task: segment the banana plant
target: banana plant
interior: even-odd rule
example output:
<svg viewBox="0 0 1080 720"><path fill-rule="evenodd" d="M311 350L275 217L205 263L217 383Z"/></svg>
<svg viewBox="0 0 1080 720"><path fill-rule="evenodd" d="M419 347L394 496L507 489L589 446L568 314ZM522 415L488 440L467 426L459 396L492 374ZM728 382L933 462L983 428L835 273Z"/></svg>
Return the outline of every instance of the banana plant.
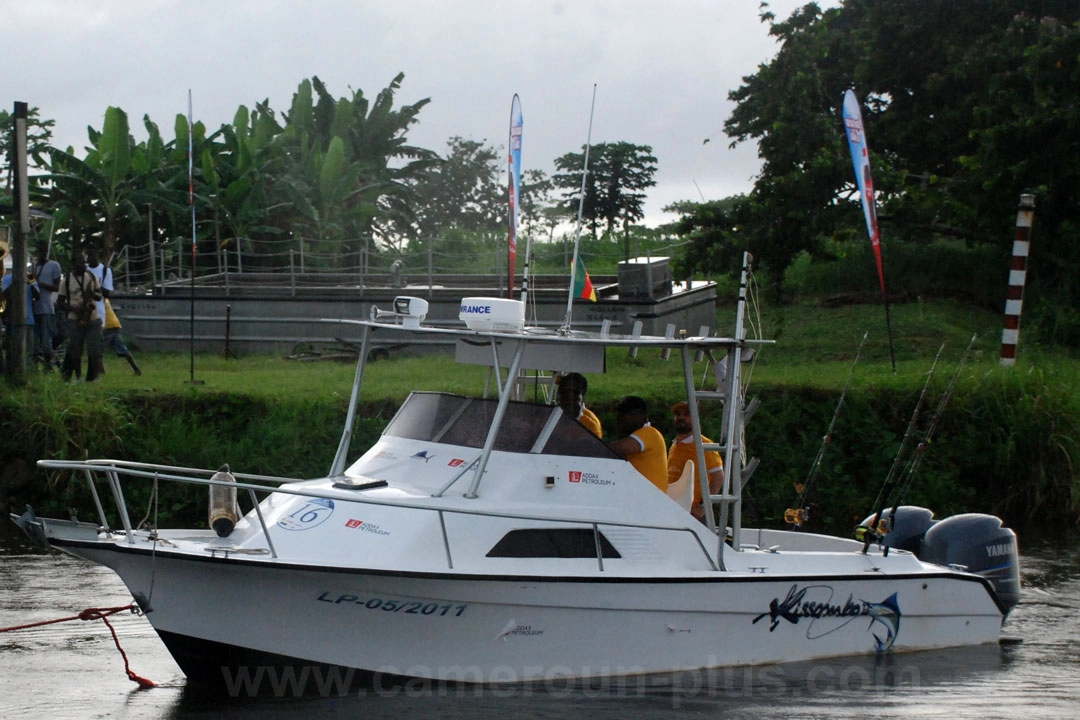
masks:
<svg viewBox="0 0 1080 720"><path fill-rule="evenodd" d="M138 187L137 176L133 174L132 161L134 141L130 136L127 115L123 110L110 106L106 112L103 128L100 132L88 127L91 144L85 159L80 159L71 152L53 148L51 181L54 189L54 206L67 208L73 218L78 218L85 236L74 240L79 244L98 231L103 235L104 257L109 258L115 249L117 224L122 216L137 216L138 212L132 200Z"/></svg>
<svg viewBox="0 0 1080 720"><path fill-rule="evenodd" d="M377 234L378 226L394 212L410 214L410 180L437 160L436 153L407 145L405 134L428 99L394 110L394 92L399 89L404 75L399 73L371 104L361 91L353 91L350 96L335 99L317 77L302 82L293 98L285 129L278 140L289 163L284 175L284 186L298 216L296 225L304 232L311 232L325 249L343 254L355 253L357 239L363 242Z"/></svg>
<svg viewBox="0 0 1080 720"><path fill-rule="evenodd" d="M226 235L219 240L223 248L247 242L250 250L254 239L282 233L281 229L273 223L273 212L282 205L268 200L268 189L275 177L275 167L281 164L274 150L273 141L282 131L266 101L257 104L253 112L243 105L237 110L231 125L225 125L213 136L218 142L204 144L200 160L205 194L213 196L214 209L226 229Z"/></svg>

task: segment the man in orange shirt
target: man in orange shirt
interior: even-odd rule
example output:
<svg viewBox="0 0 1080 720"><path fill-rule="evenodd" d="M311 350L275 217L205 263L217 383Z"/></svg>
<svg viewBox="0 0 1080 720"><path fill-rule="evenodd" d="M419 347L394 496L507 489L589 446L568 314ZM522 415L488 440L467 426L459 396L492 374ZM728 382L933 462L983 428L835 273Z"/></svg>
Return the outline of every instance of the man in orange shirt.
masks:
<svg viewBox="0 0 1080 720"><path fill-rule="evenodd" d="M685 401L674 404L671 408L673 414L672 423L676 433L668 454L669 482L677 481L688 459L694 462L696 468L698 460L693 436L689 405ZM718 494L722 491L724 478L723 461L717 451L706 451L704 455L709 480L710 494ZM693 480L694 493L691 511L695 518L703 520L705 516L704 507L700 484L696 470ZM713 442L702 434L701 443L706 444Z"/></svg>
<svg viewBox="0 0 1080 720"><path fill-rule="evenodd" d="M586 407L584 401L588 386L586 378L581 374L574 372L556 376L557 390L557 404L568 414L588 429L599 438L602 438L602 429L600 421L594 413Z"/></svg>
<svg viewBox="0 0 1080 720"><path fill-rule="evenodd" d="M616 408L616 422L619 432L626 436L609 444L611 449L623 456L644 476L666 495L668 483L668 474L666 444L660 432L650 425L648 421L647 403L643 398L635 396L626 396Z"/></svg>

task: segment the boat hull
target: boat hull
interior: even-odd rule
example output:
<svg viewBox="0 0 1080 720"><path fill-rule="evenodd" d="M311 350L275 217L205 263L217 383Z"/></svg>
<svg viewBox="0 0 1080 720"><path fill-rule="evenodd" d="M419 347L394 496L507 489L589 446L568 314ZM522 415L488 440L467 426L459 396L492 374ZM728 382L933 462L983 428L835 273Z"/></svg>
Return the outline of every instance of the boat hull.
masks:
<svg viewBox="0 0 1080 720"><path fill-rule="evenodd" d="M291 689L305 677L317 693L344 684L402 678L491 684L624 676L703 668L774 663L870 653L903 651L996 642L1003 613L985 579L946 570L896 575L874 572L814 575L716 572L669 578L486 576L445 573L406 573L308 566L232 557L203 557L130 547L114 542L56 542L54 546L114 569L143 606L147 617L191 682L219 685L232 692L280 692L281 669L291 668Z"/></svg>

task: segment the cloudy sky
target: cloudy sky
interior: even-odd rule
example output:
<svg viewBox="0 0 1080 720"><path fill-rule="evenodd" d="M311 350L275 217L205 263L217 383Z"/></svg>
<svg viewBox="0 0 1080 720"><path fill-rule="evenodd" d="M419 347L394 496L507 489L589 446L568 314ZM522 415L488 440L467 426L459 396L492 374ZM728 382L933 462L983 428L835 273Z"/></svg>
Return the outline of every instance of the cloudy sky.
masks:
<svg viewBox="0 0 1080 720"><path fill-rule="evenodd" d="M125 109L137 139L145 139L140 118L148 114L168 139L176 113L186 114L188 90L192 93L195 119L214 129L232 119L237 107L268 99L273 110L286 111L299 81L317 75L337 97L357 88L372 98L400 72L406 74L395 104L431 98L408 137L412 143L442 152L453 135L505 147L512 95L520 94L524 117L523 166L552 172L554 157L582 148L586 140L593 86L597 85L592 142L626 142L651 146L658 161L657 186L648 194L647 223L667 221L660 208L676 200L722 197L749 190L760 163L752 144L731 151L721 128L733 108L726 95L779 50L759 18L759 0L93 0L1 0L0 45L5 49L6 69L0 76L0 96L9 111L16 100L38 107L43 117L56 120L54 143L83 151L87 124L100 129L108 105ZM783 19L806 0L768 0L773 13Z"/></svg>

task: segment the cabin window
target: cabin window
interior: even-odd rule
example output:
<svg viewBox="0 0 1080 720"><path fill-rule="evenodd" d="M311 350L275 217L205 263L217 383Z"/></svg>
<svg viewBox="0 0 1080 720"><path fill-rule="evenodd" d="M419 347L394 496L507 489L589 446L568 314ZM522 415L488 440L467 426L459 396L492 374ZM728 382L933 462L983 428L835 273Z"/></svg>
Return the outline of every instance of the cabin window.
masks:
<svg viewBox="0 0 1080 720"><path fill-rule="evenodd" d="M441 393L412 392L385 430L385 434L409 439L430 441L435 439L446 431L448 423L452 423L464 410L469 399L461 396Z"/></svg>
<svg viewBox="0 0 1080 720"><path fill-rule="evenodd" d="M416 440L436 442L478 449L483 447L497 408L498 400L489 398L472 398L442 393L414 392L407 399L385 430L386 435ZM509 403L494 445L496 451L527 453L532 450L552 413L553 406L515 401ZM571 417L562 416L542 450L542 454L605 458L619 458L611 449Z"/></svg>
<svg viewBox="0 0 1080 720"><path fill-rule="evenodd" d="M538 528L513 530L508 533L487 553L487 557L532 558L597 558L597 533L589 529ZM599 533L600 548L603 558L622 558L619 553L603 534Z"/></svg>

